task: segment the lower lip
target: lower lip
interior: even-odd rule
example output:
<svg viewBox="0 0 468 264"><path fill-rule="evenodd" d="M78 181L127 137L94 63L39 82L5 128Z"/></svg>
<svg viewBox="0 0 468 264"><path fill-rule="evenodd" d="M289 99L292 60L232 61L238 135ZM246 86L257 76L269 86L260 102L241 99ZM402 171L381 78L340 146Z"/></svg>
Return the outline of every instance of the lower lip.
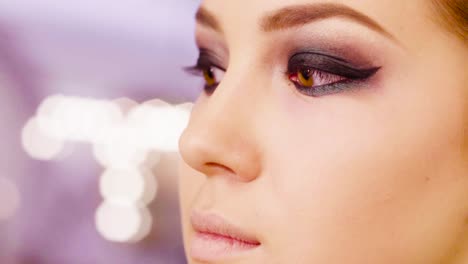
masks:
<svg viewBox="0 0 468 264"><path fill-rule="evenodd" d="M214 234L204 233L197 232L194 237L191 246L191 257L197 260L202 261L215 261L223 259L232 258L238 256L256 248L260 245L256 243L249 243L223 236Z"/></svg>

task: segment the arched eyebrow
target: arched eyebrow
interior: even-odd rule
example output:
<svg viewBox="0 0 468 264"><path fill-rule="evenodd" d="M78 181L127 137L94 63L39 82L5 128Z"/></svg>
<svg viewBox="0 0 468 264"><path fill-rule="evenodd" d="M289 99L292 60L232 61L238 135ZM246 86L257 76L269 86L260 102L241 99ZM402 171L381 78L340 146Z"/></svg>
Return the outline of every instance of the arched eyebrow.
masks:
<svg viewBox="0 0 468 264"><path fill-rule="evenodd" d="M222 29L218 20L215 15L205 8L204 7L200 7L197 12L195 17L197 22L198 23L204 26L212 29L220 33L222 33Z"/></svg>
<svg viewBox="0 0 468 264"><path fill-rule="evenodd" d="M267 15L261 19L260 24L261 29L266 32L270 32L300 26L320 20L335 17L341 17L346 18L363 25L393 40L396 40L396 38L375 21L368 16L360 12L345 5L336 3L319 3L315 4L310 4L290 6L282 8Z"/></svg>
<svg viewBox="0 0 468 264"><path fill-rule="evenodd" d="M362 13L345 5L336 3L316 3L314 4L309 4L289 6L272 12L260 19L260 29L265 32L271 32L300 26L320 20L335 17L341 17L350 19L375 31L396 42L398 42L395 37L374 20ZM196 15L196 19L197 23L210 28L222 34L222 28L216 16L204 7L200 7Z"/></svg>

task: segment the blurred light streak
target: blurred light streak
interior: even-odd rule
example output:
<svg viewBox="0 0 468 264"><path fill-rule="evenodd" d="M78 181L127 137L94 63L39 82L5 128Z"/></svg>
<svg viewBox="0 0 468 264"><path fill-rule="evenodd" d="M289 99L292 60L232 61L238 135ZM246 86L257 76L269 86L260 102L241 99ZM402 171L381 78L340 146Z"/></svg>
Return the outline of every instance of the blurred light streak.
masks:
<svg viewBox="0 0 468 264"><path fill-rule="evenodd" d="M0 221L9 219L13 217L17 211L20 205L20 195L19 191L14 183L8 179L0 176Z"/></svg>

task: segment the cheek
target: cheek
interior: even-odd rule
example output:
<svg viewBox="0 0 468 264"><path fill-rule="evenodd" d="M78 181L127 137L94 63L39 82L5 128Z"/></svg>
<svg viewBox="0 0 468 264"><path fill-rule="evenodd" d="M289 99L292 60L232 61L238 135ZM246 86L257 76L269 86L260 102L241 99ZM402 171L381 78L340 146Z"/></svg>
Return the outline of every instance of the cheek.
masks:
<svg viewBox="0 0 468 264"><path fill-rule="evenodd" d="M179 164L179 197L182 213L185 218L185 212L188 212L193 202L194 202L198 192L201 188L203 181L204 176L190 167L183 161L181 160Z"/></svg>
<svg viewBox="0 0 468 264"><path fill-rule="evenodd" d="M181 216L182 229L184 237L184 244L187 245L191 237L190 220L190 215L192 204L195 202L197 194L201 187L203 181L201 177L204 177L195 171L190 167L182 160L180 160L179 165L179 200ZM184 248L188 251L188 246Z"/></svg>
<svg viewBox="0 0 468 264"><path fill-rule="evenodd" d="M446 131L458 131L460 122L448 122L444 115L425 114L432 106L422 103L415 105L416 99L409 98L407 102L387 96L387 101L374 100L375 104L362 103L349 97L335 96L312 104L295 101L295 105L290 105L278 113L280 126L269 129L264 133L269 162L265 174L271 176L269 197L275 201L270 209L278 222L295 222L278 232L277 240L280 245L286 240L290 243L301 244L297 250L309 251L311 255L356 258L356 262L365 254L378 260L382 258L382 247L393 254L385 258L396 263L407 263L408 256L416 256L420 246L426 250L432 246L424 243L431 240L424 232L431 235L437 234L439 241L448 241L455 231L445 228L451 220L454 227L460 218L461 206L446 207L447 203L451 205L463 204L465 181L462 186L456 179L463 175L457 168L461 165L453 155L455 148L454 140L462 140L456 132L450 133ZM421 223L421 216L427 216L427 220ZM360 244L356 246L356 237L360 238ZM273 222L269 228L277 228ZM373 256L367 252L378 252ZM335 253L339 246L340 254ZM278 211L288 212L281 215ZM429 254L418 254L425 257Z"/></svg>
<svg viewBox="0 0 468 264"><path fill-rule="evenodd" d="M297 120L299 124L311 124L307 126L303 125L283 131L283 135L275 134L274 138L283 138L287 135L288 141L277 142L276 148L283 150L272 158L271 171L276 196L284 202L286 206L302 214L308 213L310 217L330 221L348 221L368 217L368 213L380 213L375 209L382 209L396 199L406 199L425 184L425 175L421 172L416 160L408 158L413 154L403 152L399 153L397 148L394 144L395 136L391 137L383 127L373 127L368 124L380 124L369 121L373 117L363 116L360 123L351 113L343 115L335 115L331 112L325 113L318 109L316 113L309 115L309 121ZM292 153L286 156L279 153Z"/></svg>

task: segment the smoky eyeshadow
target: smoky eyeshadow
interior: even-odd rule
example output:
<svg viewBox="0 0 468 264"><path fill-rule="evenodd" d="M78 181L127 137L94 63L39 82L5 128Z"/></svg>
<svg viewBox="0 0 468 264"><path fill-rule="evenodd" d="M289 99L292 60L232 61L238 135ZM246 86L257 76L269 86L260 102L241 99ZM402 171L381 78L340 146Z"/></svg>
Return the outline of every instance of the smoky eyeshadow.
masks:
<svg viewBox="0 0 468 264"><path fill-rule="evenodd" d="M184 69L187 73L192 74L197 76L202 75L203 71L212 67L216 67L223 70L225 69L221 66L221 61L215 54L210 51L206 49L199 49L199 55L197 59L196 64L193 66L185 67Z"/></svg>
<svg viewBox="0 0 468 264"><path fill-rule="evenodd" d="M296 85L297 89L303 94L309 96L315 97L319 97L338 93L355 89L357 85L352 85L359 81L353 80L347 80L347 81L316 87L312 89L299 86Z"/></svg>
<svg viewBox="0 0 468 264"><path fill-rule="evenodd" d="M309 52L304 52L296 53L289 58L288 65L288 72L292 73L305 68L310 68L332 74L337 75L353 80L361 80L366 79L370 77L376 73L381 67L370 67L356 66L344 59L331 55L315 51Z"/></svg>
<svg viewBox="0 0 468 264"><path fill-rule="evenodd" d="M197 60L197 66L201 67L208 68L212 66L219 67L217 68L223 69L221 61L214 53L206 49L200 49L199 54L199 56Z"/></svg>
<svg viewBox="0 0 468 264"><path fill-rule="evenodd" d="M349 56L354 59L350 62L347 58L332 54L319 50L303 50L293 53L289 58L287 68L287 73L291 74L303 71L315 70L326 73L339 76L345 78L341 81L314 87L304 87L296 83L294 83L298 91L305 95L314 97L318 97L359 89L357 88L369 87L367 81L381 69L381 67L372 66L366 59L366 57L358 56L355 52ZM344 53L350 53L349 50Z"/></svg>

